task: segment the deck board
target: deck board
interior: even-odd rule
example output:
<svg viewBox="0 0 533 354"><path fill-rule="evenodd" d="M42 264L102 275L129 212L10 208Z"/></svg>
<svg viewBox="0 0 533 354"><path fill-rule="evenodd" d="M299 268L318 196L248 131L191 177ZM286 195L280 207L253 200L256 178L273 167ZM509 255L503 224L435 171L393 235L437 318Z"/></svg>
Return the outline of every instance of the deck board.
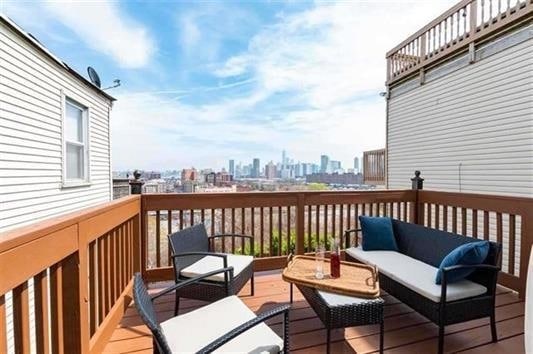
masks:
<svg viewBox="0 0 533 354"><path fill-rule="evenodd" d="M496 311L497 325L500 342L490 343L489 319L481 319L453 325L446 327L445 352L450 353L465 353L469 354L488 353L524 353L523 335L524 321L524 304L515 293L503 288L499 288L496 303ZM437 344L437 326L390 295L384 294L385 304L385 348L387 353L435 353ZM325 353L325 328L295 287L295 300L290 315L291 351L295 353ZM138 316L134 307L130 306L106 347L103 353L114 354L122 353L141 354L152 353L152 342L151 335ZM255 312L260 312L287 302L289 295L289 286L281 278L280 274L256 274L255 297L249 297L249 288L245 287L240 295L243 301ZM361 326L332 331L332 353L376 353L378 348L379 332L378 326ZM165 320L173 316L173 297L169 294L158 301L156 307L160 320ZM190 300L182 300L181 313L186 313L206 303ZM267 323L277 332L281 332L281 323L279 319L273 319ZM159 283L150 291L155 291L166 284Z"/></svg>

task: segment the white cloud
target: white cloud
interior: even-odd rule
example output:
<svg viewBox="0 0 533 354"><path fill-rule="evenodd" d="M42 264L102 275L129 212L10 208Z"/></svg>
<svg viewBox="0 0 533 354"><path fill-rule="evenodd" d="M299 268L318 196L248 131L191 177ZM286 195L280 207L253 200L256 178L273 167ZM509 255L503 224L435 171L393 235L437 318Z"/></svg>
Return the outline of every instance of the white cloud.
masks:
<svg viewBox="0 0 533 354"><path fill-rule="evenodd" d="M284 148L297 160L316 162L322 152L349 165L362 151L383 147L385 143L385 102L377 94L384 89L386 69L385 53L391 48L451 6L455 0L426 2L384 2L320 4L307 11L289 15L280 14L277 23L263 28L250 40L247 50L226 60L213 70L213 74L223 79L245 78L253 82L253 88L237 99L224 98L223 92L216 92L217 103L185 104L178 101L166 101L153 95L119 97L112 119L115 168L180 168L194 164L198 167L224 167L230 157L247 163L253 157L260 157L263 163L280 158L276 155Z"/></svg>
<svg viewBox="0 0 533 354"><path fill-rule="evenodd" d="M149 64L156 49L156 45L145 27L127 16L124 12L120 10L117 3L110 1L99 1L95 2L48 2L42 5L53 19L59 21L74 32L89 47L104 54L109 56L123 68L140 68Z"/></svg>

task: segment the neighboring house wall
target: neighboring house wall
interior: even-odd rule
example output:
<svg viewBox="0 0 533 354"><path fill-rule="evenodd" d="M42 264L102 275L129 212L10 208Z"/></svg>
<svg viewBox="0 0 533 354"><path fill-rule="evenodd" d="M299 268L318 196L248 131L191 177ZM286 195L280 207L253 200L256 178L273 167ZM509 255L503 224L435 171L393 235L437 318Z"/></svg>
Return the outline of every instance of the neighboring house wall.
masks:
<svg viewBox="0 0 533 354"><path fill-rule="evenodd" d="M112 199L109 124L111 99L78 78L61 65L30 43L27 39L0 20L0 202L0 231L26 224L107 201ZM84 185L73 187L64 187L63 168L64 159L62 133L65 97L69 97L88 108L88 156L90 181Z"/></svg>
<svg viewBox="0 0 533 354"><path fill-rule="evenodd" d="M470 65L467 53L427 71L425 83L421 86L419 77L391 88L388 104L387 147L387 173L388 189L409 188L415 170L421 170L425 189L513 195L533 197L533 25L530 24L476 48L476 61Z"/></svg>

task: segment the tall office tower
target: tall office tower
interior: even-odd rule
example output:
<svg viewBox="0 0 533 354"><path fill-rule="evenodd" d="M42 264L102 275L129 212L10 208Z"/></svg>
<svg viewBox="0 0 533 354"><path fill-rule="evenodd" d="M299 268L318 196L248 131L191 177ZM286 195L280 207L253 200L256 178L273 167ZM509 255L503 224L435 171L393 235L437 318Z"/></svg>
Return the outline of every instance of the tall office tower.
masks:
<svg viewBox="0 0 533 354"><path fill-rule="evenodd" d="M356 157L354 159L354 172L357 173L359 172L359 159L360 158Z"/></svg>
<svg viewBox="0 0 533 354"><path fill-rule="evenodd" d="M320 171L321 173L325 173L328 172L329 164L329 157L326 155L321 155L321 160Z"/></svg>
<svg viewBox="0 0 533 354"><path fill-rule="evenodd" d="M235 175L235 163L233 159L230 159L229 162L229 174L233 176Z"/></svg>
<svg viewBox="0 0 533 354"><path fill-rule="evenodd" d="M270 161L265 167L265 175L267 179L273 179L277 177L277 170L276 165L272 162L274 161Z"/></svg>
<svg viewBox="0 0 533 354"><path fill-rule="evenodd" d="M252 178L256 178L260 177L260 159L258 158L254 158L253 160L253 164L251 176Z"/></svg>
<svg viewBox="0 0 533 354"><path fill-rule="evenodd" d="M283 150L282 153L281 168L282 170L286 168L286 163L287 165L286 159L287 161L286 152L287 151Z"/></svg>

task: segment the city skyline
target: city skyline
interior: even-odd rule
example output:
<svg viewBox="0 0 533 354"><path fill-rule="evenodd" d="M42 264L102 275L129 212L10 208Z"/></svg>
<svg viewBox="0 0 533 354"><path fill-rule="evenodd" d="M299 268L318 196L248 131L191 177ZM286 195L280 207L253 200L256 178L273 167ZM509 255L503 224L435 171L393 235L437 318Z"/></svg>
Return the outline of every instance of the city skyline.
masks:
<svg viewBox="0 0 533 354"><path fill-rule="evenodd" d="M241 162L251 155L265 162L278 154L281 145L302 161L310 161L324 153L348 166L351 159L364 151L385 147L385 100L378 94L384 90L386 66L384 53L455 3L450 0L389 2L385 7L379 2L332 2L324 3L308 1L286 2L166 2L164 6L151 6L151 2L101 1L96 2L46 2L2 1L0 10L29 32L72 68L84 75L89 65L97 70L104 86L109 86L115 78L121 79L122 87L105 91L117 98L111 111L112 165L115 170L135 169L156 170L171 169L193 165L219 167L226 166L228 157ZM39 21L35 21L35 11L40 13ZM406 6L407 2L417 6Z"/></svg>

